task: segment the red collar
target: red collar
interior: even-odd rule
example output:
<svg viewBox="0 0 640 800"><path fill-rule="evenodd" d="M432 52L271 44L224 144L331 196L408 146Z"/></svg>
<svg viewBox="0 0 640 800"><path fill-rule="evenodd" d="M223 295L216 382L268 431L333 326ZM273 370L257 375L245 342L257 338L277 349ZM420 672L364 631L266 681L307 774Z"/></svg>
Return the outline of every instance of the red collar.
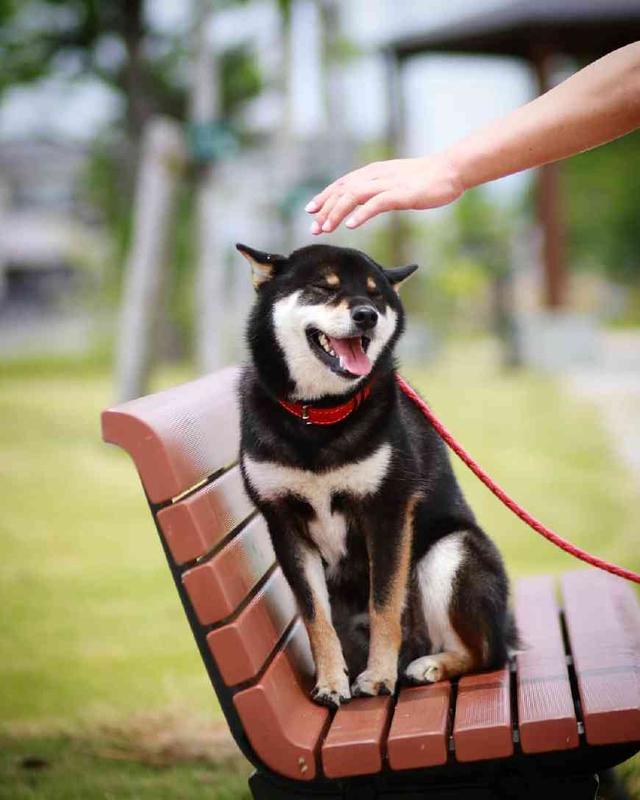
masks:
<svg viewBox="0 0 640 800"><path fill-rule="evenodd" d="M352 414L371 393L371 385L367 384L354 397L342 404L330 407L317 407L307 404L291 402L280 399L279 404L290 413L301 419L308 425L331 425L342 421Z"/></svg>

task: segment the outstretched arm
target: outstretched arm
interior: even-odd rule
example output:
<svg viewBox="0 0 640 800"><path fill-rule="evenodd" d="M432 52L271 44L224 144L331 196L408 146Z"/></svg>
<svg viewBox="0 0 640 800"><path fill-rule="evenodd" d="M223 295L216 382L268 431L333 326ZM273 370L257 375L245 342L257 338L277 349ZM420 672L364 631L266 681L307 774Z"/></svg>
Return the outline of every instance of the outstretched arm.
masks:
<svg viewBox="0 0 640 800"><path fill-rule="evenodd" d="M613 52L584 68L551 90L499 120L469 135L442 153L419 158L393 160L373 163L343 176L328 186L307 205L306 210L315 217L311 233L332 232L348 215L346 227L355 228L382 212L394 209L427 209L445 205L456 199L467 189L504 176L564 158L608 142L640 126L640 41Z"/></svg>

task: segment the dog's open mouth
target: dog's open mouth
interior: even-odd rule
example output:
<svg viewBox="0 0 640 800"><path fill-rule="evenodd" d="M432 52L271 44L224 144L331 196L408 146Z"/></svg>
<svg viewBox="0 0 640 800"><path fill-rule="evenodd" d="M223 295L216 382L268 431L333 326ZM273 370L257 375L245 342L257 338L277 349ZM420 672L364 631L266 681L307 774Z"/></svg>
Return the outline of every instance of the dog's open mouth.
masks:
<svg viewBox="0 0 640 800"><path fill-rule="evenodd" d="M332 337L315 328L308 328L306 333L312 350L320 360L334 372L342 377L353 378L366 375L372 370L372 363L366 354L371 340L364 336L341 338Z"/></svg>

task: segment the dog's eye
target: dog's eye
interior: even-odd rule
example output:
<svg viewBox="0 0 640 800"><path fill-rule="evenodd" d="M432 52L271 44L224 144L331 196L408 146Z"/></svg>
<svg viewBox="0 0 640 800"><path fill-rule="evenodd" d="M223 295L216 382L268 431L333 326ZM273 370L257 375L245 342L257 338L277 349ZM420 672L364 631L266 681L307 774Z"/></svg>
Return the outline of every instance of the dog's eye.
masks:
<svg viewBox="0 0 640 800"><path fill-rule="evenodd" d="M325 293L329 293L333 291L332 287L331 287L326 284L311 284L311 288L318 291Z"/></svg>
<svg viewBox="0 0 640 800"><path fill-rule="evenodd" d="M369 289L368 292L369 297L373 299L378 300L382 298L382 294L380 290L376 288L377 289Z"/></svg>

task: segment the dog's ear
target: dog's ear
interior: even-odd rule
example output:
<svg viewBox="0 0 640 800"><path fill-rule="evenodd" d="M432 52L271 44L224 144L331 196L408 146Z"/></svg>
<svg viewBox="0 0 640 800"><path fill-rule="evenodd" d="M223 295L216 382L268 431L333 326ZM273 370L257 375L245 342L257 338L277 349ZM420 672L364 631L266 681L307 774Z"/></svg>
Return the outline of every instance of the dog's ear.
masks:
<svg viewBox="0 0 640 800"><path fill-rule="evenodd" d="M389 269L384 269L383 271L386 277L394 289L398 292L401 286L418 268L418 264L413 264L405 266Z"/></svg>
<svg viewBox="0 0 640 800"><path fill-rule="evenodd" d="M288 260L286 257L278 254L271 254L256 250L241 243L237 243L236 248L245 258L251 266L254 289L258 289L262 284L271 279L280 271L284 268Z"/></svg>

